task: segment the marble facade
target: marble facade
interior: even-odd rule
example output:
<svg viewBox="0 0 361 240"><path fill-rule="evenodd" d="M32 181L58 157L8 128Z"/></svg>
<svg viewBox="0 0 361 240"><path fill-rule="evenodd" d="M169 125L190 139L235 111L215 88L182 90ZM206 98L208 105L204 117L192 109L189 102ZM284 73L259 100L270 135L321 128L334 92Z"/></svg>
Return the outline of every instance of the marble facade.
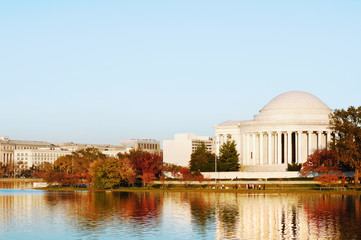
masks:
<svg viewBox="0 0 361 240"><path fill-rule="evenodd" d="M234 140L237 145L237 150L240 155L239 161L242 166L254 167L260 171L283 171L287 168L287 163L304 163L307 159L308 155L312 153L316 150L326 148L328 143L331 139L331 131L329 128L329 116L331 109L317 97L309 93L298 91L294 91L284 93L274 98L260 110L259 114L255 115L253 120L233 120L225 122L215 126L216 144L216 152L218 155L220 147L224 142Z"/></svg>

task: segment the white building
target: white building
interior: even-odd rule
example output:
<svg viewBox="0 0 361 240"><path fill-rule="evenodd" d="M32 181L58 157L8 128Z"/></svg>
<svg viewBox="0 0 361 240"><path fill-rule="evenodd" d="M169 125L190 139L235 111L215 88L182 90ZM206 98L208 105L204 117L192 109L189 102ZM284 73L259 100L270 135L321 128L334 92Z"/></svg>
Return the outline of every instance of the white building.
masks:
<svg viewBox="0 0 361 240"><path fill-rule="evenodd" d="M117 157L118 155L118 153L123 153L121 154L128 153L129 151L129 149L125 149L121 150L103 150L102 153L110 157Z"/></svg>
<svg viewBox="0 0 361 240"><path fill-rule="evenodd" d="M72 151L83 150L89 148L96 148L100 151L118 151L120 152L126 149L123 147L119 145L99 144L86 144L70 142L65 142L67 143L55 143L56 146L62 149Z"/></svg>
<svg viewBox="0 0 361 240"><path fill-rule="evenodd" d="M331 138L331 131L329 128L329 116L331 109L317 97L309 93L298 91L294 91L281 94L273 99L261 109L259 114L255 115L253 120L242 120L228 121L218 125L214 126L216 138L216 151L218 155L220 146L227 141L234 140L237 145L237 150L240 154L240 163L245 171L285 171L287 167L287 163L304 163L308 155L313 153L315 150L327 147L327 143Z"/></svg>
<svg viewBox="0 0 361 240"><path fill-rule="evenodd" d="M129 140L124 140L121 142L121 146L129 150L130 149L138 150L138 149L146 151L153 153L161 153L160 144L160 142L156 140L152 139L131 139Z"/></svg>
<svg viewBox="0 0 361 240"><path fill-rule="evenodd" d="M214 152L214 143L213 138L204 136L197 136L192 133L186 133L182 134L175 134L174 140L163 140L163 156L164 162L188 167L191 155L202 142L206 145L208 151Z"/></svg>
<svg viewBox="0 0 361 240"><path fill-rule="evenodd" d="M32 166L36 166L46 162L53 164L59 157L71 154L71 151L64 150L57 148L58 149L52 148L39 148L37 149L20 149L14 150L14 155L15 163L23 166L23 168L31 168Z"/></svg>
<svg viewBox="0 0 361 240"><path fill-rule="evenodd" d="M7 137L0 137L0 163L5 164L13 164L14 162L14 151L17 150L35 149L42 148L50 148L54 146L53 144L47 142L39 141L16 140L12 140Z"/></svg>

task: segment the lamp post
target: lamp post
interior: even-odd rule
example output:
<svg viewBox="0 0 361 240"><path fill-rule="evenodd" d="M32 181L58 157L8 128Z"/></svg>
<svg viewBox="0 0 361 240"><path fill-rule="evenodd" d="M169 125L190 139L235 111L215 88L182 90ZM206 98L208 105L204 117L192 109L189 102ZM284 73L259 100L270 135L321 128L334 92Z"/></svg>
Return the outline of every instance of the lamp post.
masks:
<svg viewBox="0 0 361 240"><path fill-rule="evenodd" d="M217 148L216 146L215 157L215 177L216 189L217 187L217 154L216 156L217 152ZM217 142L216 143L217 145Z"/></svg>

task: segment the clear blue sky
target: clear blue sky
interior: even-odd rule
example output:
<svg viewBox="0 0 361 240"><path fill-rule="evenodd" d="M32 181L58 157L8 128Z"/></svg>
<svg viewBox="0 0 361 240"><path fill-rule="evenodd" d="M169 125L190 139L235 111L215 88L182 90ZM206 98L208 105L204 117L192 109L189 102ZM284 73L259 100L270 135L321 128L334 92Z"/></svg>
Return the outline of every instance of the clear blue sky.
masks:
<svg viewBox="0 0 361 240"><path fill-rule="evenodd" d="M122 139L139 138L171 139L175 133L192 132L198 135L214 135L213 125L232 119L251 119L272 98L286 91L295 90L307 91L317 96L332 108L345 108L351 105L361 106L361 1L192 1L38 1L0 1L0 135L16 139L42 140L53 142L71 141L89 143L119 144Z"/></svg>

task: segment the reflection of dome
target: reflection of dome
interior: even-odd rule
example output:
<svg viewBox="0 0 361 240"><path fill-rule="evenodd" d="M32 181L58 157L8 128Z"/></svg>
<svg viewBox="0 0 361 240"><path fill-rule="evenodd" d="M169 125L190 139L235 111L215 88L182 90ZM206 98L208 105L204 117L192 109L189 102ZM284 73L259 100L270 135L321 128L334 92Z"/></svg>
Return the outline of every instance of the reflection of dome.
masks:
<svg viewBox="0 0 361 240"><path fill-rule="evenodd" d="M296 122L305 121L317 122L322 121L328 121L328 115L331 111L331 109L317 97L309 93L300 91L292 91L281 94L274 98L266 105L260 110L260 114L255 115L255 120L258 121L288 121L286 122L292 121Z"/></svg>

